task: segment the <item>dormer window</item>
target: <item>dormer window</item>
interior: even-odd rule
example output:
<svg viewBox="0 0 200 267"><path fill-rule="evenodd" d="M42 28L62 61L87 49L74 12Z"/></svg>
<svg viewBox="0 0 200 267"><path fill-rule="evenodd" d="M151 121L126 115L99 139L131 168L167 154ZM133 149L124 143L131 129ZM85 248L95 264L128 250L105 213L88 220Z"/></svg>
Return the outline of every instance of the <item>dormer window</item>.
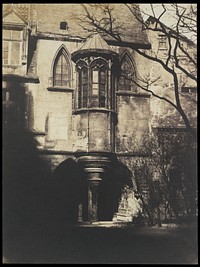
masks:
<svg viewBox="0 0 200 267"><path fill-rule="evenodd" d="M22 30L14 29L3 29L3 65L20 65L21 63L22 52L23 36L23 32Z"/></svg>
<svg viewBox="0 0 200 267"><path fill-rule="evenodd" d="M60 21L60 29L63 30L68 30L68 25L66 21L62 21L61 23Z"/></svg>

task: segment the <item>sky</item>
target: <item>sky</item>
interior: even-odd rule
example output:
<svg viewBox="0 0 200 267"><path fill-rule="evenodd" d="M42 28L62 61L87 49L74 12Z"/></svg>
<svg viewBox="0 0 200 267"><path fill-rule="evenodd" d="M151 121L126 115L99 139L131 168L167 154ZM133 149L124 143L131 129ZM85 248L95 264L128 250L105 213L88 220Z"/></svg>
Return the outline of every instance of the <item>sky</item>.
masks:
<svg viewBox="0 0 200 267"><path fill-rule="evenodd" d="M171 8L171 4L164 4L167 9L167 10L163 16L162 17L162 22L166 24L168 26L170 26L175 22L174 17L175 13L173 8ZM152 11L151 6L150 4L140 4L140 9L145 13L149 14L149 15L153 15ZM156 16L158 17L164 10L162 6L162 4L152 4L153 6L154 11ZM183 7L188 8L189 4L178 4L178 5ZM143 16L144 20L148 18L148 15L147 15L143 14Z"/></svg>
<svg viewBox="0 0 200 267"><path fill-rule="evenodd" d="M166 26L173 28L173 25L176 25L176 21L175 18L176 14L175 13L175 9L170 6L173 4L164 4L167 9L167 10L162 17L161 20ZM153 15L151 7L151 4L139 4L140 8L142 12L144 21L148 18L149 15ZM159 16L164 10L161 3L160 4L156 3L157 4L153 4L152 3L156 18L157 17L159 17ZM179 7L182 7L187 9L189 8L191 4L196 5L195 3L188 3L186 4L178 4ZM193 39L192 33L186 33L188 34L183 34L187 37ZM194 39L193 41L195 41ZM148 14L145 14L146 13Z"/></svg>

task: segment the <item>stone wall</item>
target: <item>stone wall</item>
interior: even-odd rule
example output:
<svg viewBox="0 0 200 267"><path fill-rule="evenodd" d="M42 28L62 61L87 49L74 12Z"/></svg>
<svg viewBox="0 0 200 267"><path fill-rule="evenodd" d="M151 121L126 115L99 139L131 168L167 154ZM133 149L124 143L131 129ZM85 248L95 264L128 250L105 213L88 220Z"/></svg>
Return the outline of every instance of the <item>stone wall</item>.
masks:
<svg viewBox="0 0 200 267"><path fill-rule="evenodd" d="M73 158L73 155L68 154L54 153L49 151L49 153L38 152L40 153L40 157L42 161L46 163L47 166L49 166L49 168L52 174L59 165L60 164L65 160L69 158Z"/></svg>
<svg viewBox="0 0 200 267"><path fill-rule="evenodd" d="M56 54L61 47L64 46L69 54L69 58L71 53L77 48L77 43L47 40L38 40L37 45L37 73L40 82L36 86L31 84L29 86L30 90L34 96L33 102L34 108L34 122L32 126L33 130L37 132L43 132L46 134L46 138L44 142L47 147L52 148L64 150L72 151L72 109L73 89L75 89L76 85L75 67L71 61L72 77L72 90L60 92L61 91L49 91L48 88L52 86L53 65Z"/></svg>
<svg viewBox="0 0 200 267"><path fill-rule="evenodd" d="M144 137L150 131L149 124L149 113L150 115L149 96L143 96L140 94L132 96L130 95L118 95L117 100L118 123L116 129L116 152L134 152L142 150L142 141Z"/></svg>

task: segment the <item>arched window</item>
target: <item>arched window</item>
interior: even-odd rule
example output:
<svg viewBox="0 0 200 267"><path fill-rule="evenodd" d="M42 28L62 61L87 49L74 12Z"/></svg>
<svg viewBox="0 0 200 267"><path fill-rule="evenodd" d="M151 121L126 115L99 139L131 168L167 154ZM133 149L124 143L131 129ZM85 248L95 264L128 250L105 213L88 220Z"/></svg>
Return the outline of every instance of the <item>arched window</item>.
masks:
<svg viewBox="0 0 200 267"><path fill-rule="evenodd" d="M107 63L101 60L96 60L96 61L92 63L91 70L92 83L91 94L91 107L107 107L107 83L108 77L107 79L108 73L108 68Z"/></svg>
<svg viewBox="0 0 200 267"><path fill-rule="evenodd" d="M71 69L68 57L66 52L64 48L62 48L59 52L55 60L54 66L53 69L53 86L71 87Z"/></svg>
<svg viewBox="0 0 200 267"><path fill-rule="evenodd" d="M127 54L125 54L122 59L121 62L121 70L119 82L119 86L118 89L120 90L131 91L133 89L134 85L133 80L135 75L134 71L134 67L130 58Z"/></svg>
<svg viewBox="0 0 200 267"><path fill-rule="evenodd" d="M79 62L78 66L77 64L78 81L78 108L86 108L88 105L88 69L86 63L82 62Z"/></svg>

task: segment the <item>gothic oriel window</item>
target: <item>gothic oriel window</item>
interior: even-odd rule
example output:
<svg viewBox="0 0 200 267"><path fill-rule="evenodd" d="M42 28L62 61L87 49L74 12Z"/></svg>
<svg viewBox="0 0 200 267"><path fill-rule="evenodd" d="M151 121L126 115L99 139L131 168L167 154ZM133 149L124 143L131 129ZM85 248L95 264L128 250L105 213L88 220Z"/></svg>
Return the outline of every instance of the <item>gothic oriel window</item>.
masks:
<svg viewBox="0 0 200 267"><path fill-rule="evenodd" d="M61 49L56 58L55 61L53 69L53 86L70 87L71 87L71 69L68 57L66 52L65 49Z"/></svg>
<svg viewBox="0 0 200 267"><path fill-rule="evenodd" d="M130 58L127 54L125 54L122 59L121 62L121 69L119 81L119 85L118 89L120 90L131 91L133 89L134 85L133 80L135 75L134 71L134 67Z"/></svg>
<svg viewBox="0 0 200 267"><path fill-rule="evenodd" d="M98 59L99 60L96 60L88 67L84 61L80 61L77 65L78 83L78 108L84 108L97 107L97 108L101 107L106 108L107 106L107 85L108 67L106 62L102 60Z"/></svg>
<svg viewBox="0 0 200 267"><path fill-rule="evenodd" d="M3 29L3 65L20 65L21 63L22 52L23 38L23 31L19 29Z"/></svg>

